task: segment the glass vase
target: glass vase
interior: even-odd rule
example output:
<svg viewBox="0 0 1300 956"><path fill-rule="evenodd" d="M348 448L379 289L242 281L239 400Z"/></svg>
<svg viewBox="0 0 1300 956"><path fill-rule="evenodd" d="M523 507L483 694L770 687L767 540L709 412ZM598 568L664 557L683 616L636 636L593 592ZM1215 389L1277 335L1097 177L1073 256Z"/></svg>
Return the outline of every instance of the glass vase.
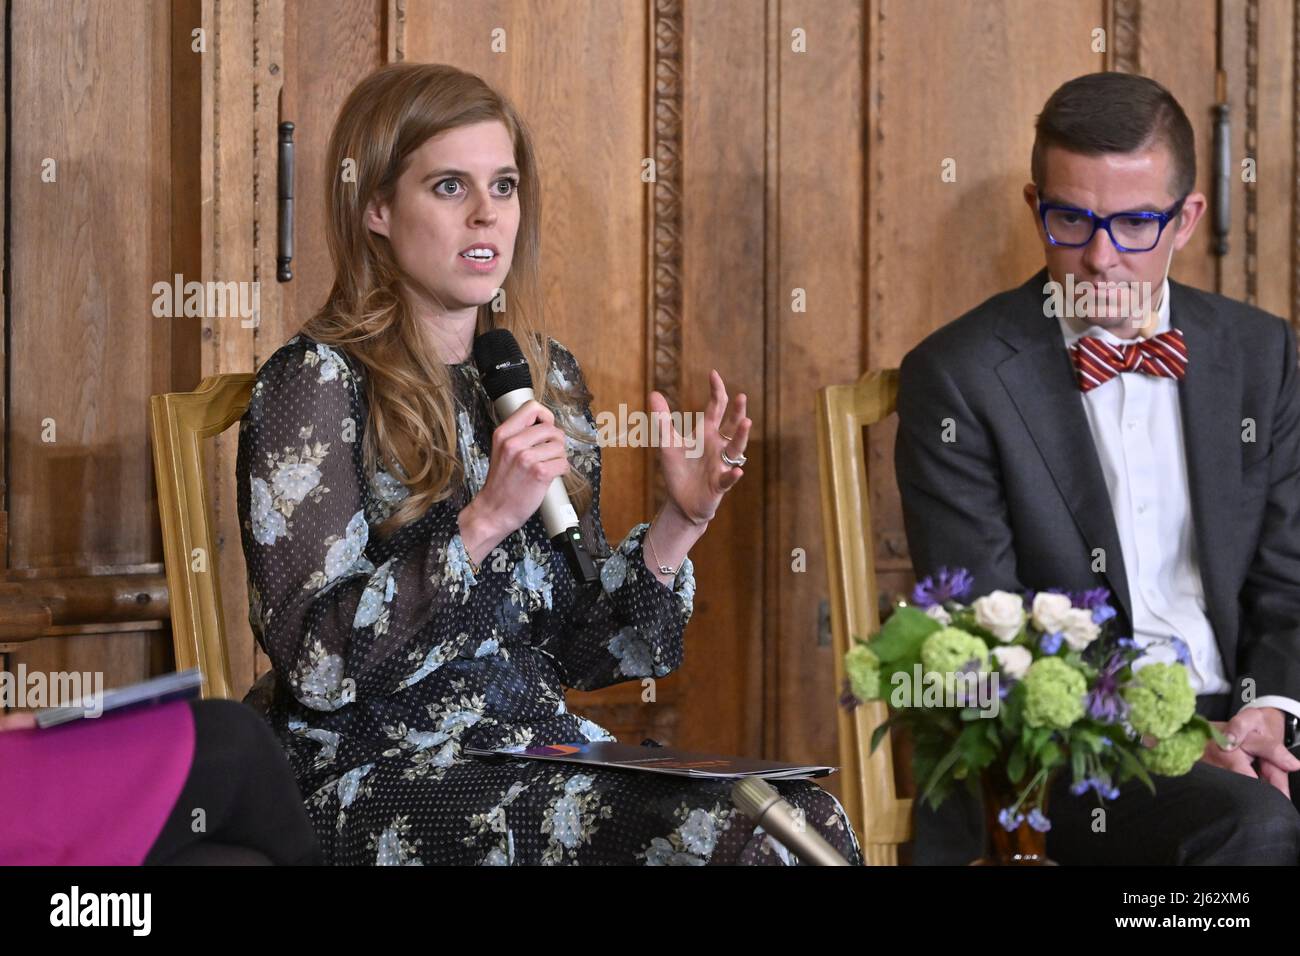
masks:
<svg viewBox="0 0 1300 956"><path fill-rule="evenodd" d="M1017 866L1057 865L1046 854L1047 833L1036 829L1030 825L1027 812L1022 807L1021 811L1025 817L1014 830L1007 830L999 820L1000 810L1014 806L1020 795L1020 787L1010 782L1001 768L992 768L981 775L986 829L986 846L984 855L970 865ZM1040 810L1047 815L1047 797L1055 772L1049 774L1041 786L1043 795Z"/></svg>

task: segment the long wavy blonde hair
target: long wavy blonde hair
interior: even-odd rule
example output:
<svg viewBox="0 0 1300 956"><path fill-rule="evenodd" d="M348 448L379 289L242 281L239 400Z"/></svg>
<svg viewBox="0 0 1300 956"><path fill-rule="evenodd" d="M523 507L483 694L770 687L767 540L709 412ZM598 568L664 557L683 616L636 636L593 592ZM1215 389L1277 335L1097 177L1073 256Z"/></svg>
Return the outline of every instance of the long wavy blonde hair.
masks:
<svg viewBox="0 0 1300 956"><path fill-rule="evenodd" d="M387 469L411 491L377 530L386 537L423 515L432 504L450 497L463 480L463 465L458 456L454 395L448 369L435 354L401 290L404 275L387 238L365 226L365 212L371 199L390 203L412 153L433 136L453 128L496 119L503 123L511 136L519 175L520 220L511 268L503 284L505 311L492 312L491 302L479 305L476 334L498 326L511 329L528 359L535 394L551 409L590 401L590 395L559 391L548 379L550 344L545 335L538 281L540 250L540 179L529 130L511 104L477 76L446 65L401 62L379 68L358 83L341 108L328 144L326 175L327 240L336 276L328 300L300 329L317 342L340 347L365 367L369 418L362 446L367 475L374 475L382 460L399 466ZM564 481L580 515L590 506L591 490L586 478L571 469Z"/></svg>

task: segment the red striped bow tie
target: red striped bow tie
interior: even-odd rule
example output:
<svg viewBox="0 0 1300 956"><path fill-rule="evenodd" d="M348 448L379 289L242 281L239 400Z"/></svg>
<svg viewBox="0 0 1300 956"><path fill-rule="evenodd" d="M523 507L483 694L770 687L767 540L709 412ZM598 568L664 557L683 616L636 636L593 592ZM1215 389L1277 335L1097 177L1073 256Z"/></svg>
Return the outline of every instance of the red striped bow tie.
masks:
<svg viewBox="0 0 1300 956"><path fill-rule="evenodd" d="M1116 346L1097 336L1085 336L1076 341L1070 350L1081 391L1087 392L1109 381L1121 372L1138 372L1162 378L1183 379L1189 356L1181 329L1171 330L1134 343Z"/></svg>

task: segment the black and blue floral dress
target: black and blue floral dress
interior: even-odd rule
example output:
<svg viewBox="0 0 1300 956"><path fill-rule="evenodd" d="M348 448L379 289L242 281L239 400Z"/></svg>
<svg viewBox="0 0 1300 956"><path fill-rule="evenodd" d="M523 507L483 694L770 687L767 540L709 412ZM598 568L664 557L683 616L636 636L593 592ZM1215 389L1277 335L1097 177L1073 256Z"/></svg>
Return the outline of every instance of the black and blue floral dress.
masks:
<svg viewBox="0 0 1300 956"><path fill-rule="evenodd" d="M328 861L337 864L666 864L797 863L797 858L731 806L728 784L525 760L475 758L466 749L614 739L603 727L566 709L565 687L586 690L666 676L679 666L696 583L688 559L670 588L646 568L641 553L643 523L611 551L599 521L600 451L590 408L558 409L580 437L567 441L571 464L593 484L594 504L582 523L600 571L600 586L583 595L535 515L473 571L458 530L458 513L485 482L495 419L473 362L450 365L465 486L386 540L370 532L408 492L387 470L365 474L361 441L368 418L363 367L345 353L298 334L262 365L238 436L238 507L248 574L251 627L275 668L253 693L282 741ZM807 780L774 784L851 863L862 861L857 839L835 797ZM550 374L558 385L585 388L574 356L553 342Z"/></svg>

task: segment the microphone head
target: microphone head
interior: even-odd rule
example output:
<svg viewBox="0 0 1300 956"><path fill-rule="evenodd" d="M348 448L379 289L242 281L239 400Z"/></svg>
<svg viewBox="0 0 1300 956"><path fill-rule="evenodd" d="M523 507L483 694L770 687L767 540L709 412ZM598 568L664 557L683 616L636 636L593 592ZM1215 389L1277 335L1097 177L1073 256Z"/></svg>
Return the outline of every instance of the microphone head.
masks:
<svg viewBox="0 0 1300 956"><path fill-rule="evenodd" d="M499 328L490 330L476 337L473 347L473 356L485 389L494 402L501 396L517 389L532 389L532 379L527 362L514 336L508 329Z"/></svg>

